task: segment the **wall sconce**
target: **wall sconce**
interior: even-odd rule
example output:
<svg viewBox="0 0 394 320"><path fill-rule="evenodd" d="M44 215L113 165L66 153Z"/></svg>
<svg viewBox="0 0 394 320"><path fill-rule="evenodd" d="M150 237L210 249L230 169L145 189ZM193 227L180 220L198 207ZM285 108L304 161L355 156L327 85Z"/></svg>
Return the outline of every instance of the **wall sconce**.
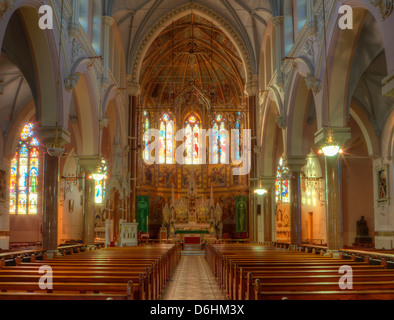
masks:
<svg viewBox="0 0 394 320"><path fill-rule="evenodd" d="M73 213L74 211L74 200L70 199L72 200L69 200L69 213Z"/></svg>

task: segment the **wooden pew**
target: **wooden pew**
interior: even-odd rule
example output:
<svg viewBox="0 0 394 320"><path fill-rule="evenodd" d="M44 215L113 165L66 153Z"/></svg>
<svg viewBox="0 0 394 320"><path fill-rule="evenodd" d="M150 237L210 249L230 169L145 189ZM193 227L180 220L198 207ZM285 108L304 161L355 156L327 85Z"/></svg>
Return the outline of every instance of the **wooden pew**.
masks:
<svg viewBox="0 0 394 320"><path fill-rule="evenodd" d="M53 283L53 289L48 289L44 291L39 288L37 282L27 283L26 282L22 283L13 282L5 283L0 283L0 299L7 297L6 293L16 297L19 295L20 297L29 294L34 294L32 296L45 298L53 295L55 296L68 295L78 297L88 295L94 298L99 297L101 299L106 297L108 298L117 295L117 300L121 297L121 300L140 300L139 284L135 285L131 279L126 285L119 283L83 283L85 284L77 283Z"/></svg>
<svg viewBox="0 0 394 320"><path fill-rule="evenodd" d="M260 279L256 279L255 286L255 300L394 300L394 289L383 290L377 286L380 289L376 290L336 290L326 291L318 290L304 291L299 287L297 291L280 291L276 292L270 291L261 291L261 284L259 280Z"/></svg>
<svg viewBox="0 0 394 320"><path fill-rule="evenodd" d="M390 290L394 290L394 271L384 268L388 265L384 263L383 259L371 262L371 259L359 259L353 256L349 257L345 260L322 256L317 256L321 253L317 249L324 250L315 246L309 246L296 251L290 250L292 246L287 246L285 250L281 248L253 245L244 246L230 245L207 245L205 250L207 262L230 299L277 299L288 298L283 293L291 292L291 299L305 299L311 295L307 292L319 292L320 296L315 299L324 299L323 292L329 292L326 299L353 299L362 291L362 297L367 298L375 297L385 299L392 296ZM339 268L344 265L352 266L353 272L353 282L355 294L347 293L340 294L339 281L343 275L339 273ZM377 294L380 290L383 294Z"/></svg>
<svg viewBox="0 0 394 320"><path fill-rule="evenodd" d="M74 294L74 298L78 299L81 293L88 294L92 292L96 292L95 300L104 298L103 294L124 294L113 298L127 299L127 284L132 283L130 296L134 299L158 299L163 291L164 287L180 258L181 252L179 245L157 245L144 250L140 248L105 249L72 255L24 263L19 260L16 267L3 266L0 270L0 289L3 293L0 299L7 298L6 294L11 294L10 299L17 296L16 291L21 295L30 291L39 291L37 292L30 292L29 297L45 299L49 297L41 292L38 285L39 280L43 275L38 272L41 266L51 266L53 273L53 290L49 290L46 294L51 295L50 299L55 298L63 294ZM73 299L72 295L68 298Z"/></svg>

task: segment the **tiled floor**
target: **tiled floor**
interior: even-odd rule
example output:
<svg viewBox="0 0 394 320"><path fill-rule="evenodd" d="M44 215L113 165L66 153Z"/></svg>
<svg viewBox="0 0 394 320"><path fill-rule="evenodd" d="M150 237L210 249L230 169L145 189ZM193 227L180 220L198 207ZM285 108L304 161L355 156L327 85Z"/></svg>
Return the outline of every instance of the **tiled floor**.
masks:
<svg viewBox="0 0 394 320"><path fill-rule="evenodd" d="M182 256L182 257L172 277L173 281L170 281L163 296L163 300L225 300L225 296L222 293L206 261L204 256Z"/></svg>

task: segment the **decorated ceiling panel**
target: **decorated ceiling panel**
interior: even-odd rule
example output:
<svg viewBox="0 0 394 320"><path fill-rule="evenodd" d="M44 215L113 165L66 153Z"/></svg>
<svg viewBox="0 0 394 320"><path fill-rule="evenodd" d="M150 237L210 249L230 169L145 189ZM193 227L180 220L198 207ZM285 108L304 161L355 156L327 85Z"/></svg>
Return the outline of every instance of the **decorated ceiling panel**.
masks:
<svg viewBox="0 0 394 320"><path fill-rule="evenodd" d="M242 61L238 54L236 49L229 39L214 23L194 14L190 14L172 23L159 35L150 47L143 61L140 81L142 96L142 105L147 106L162 107L171 106L175 104L207 105L211 102L217 106L241 106L244 102L244 90L245 78Z"/></svg>

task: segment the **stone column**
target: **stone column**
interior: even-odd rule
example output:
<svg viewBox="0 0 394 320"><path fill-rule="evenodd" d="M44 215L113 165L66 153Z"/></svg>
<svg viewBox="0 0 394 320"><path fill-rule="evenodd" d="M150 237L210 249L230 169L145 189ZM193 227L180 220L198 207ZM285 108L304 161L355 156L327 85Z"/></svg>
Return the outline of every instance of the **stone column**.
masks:
<svg viewBox="0 0 394 320"><path fill-rule="evenodd" d="M282 16L277 16L273 18L273 25L275 26L276 48L276 63L277 77L276 81L279 86L283 88L284 84L284 76L281 70L284 49L283 33L284 27L284 17Z"/></svg>
<svg viewBox="0 0 394 320"><path fill-rule="evenodd" d="M251 131L252 142L251 143L251 149L253 150L256 144L256 139L257 115L257 105L258 83L258 75L253 75L253 77L245 87L245 91L248 96L249 116L249 128ZM250 189L249 200L250 205L249 212L249 240L256 242L258 233L257 228L258 228L257 221L257 204L253 190L249 184ZM257 176L258 172L257 167L256 154L252 152L251 165L251 169L249 175L253 178Z"/></svg>
<svg viewBox="0 0 394 320"><path fill-rule="evenodd" d="M10 223L9 204L9 200L10 190L9 186L10 168L11 162L16 153L14 153L6 156L0 157L0 170L5 170L5 177L2 178L6 179L5 184L6 190L2 190L5 192L5 198L7 201L0 206L0 250L9 250L10 230Z"/></svg>
<svg viewBox="0 0 394 320"><path fill-rule="evenodd" d="M329 250L336 251L343 248L343 226L342 203L342 190L341 167L341 157L325 157L326 200L327 212L327 245Z"/></svg>
<svg viewBox="0 0 394 320"><path fill-rule="evenodd" d="M59 158L55 158L46 153L44 155L44 161L43 202L43 224L42 228L43 248L52 255L57 251L58 241L58 192L59 170Z"/></svg>
<svg viewBox="0 0 394 320"><path fill-rule="evenodd" d="M43 249L46 249L48 258L52 258L57 251L58 241L58 226L59 180L59 157L54 157L44 152L43 177L43 211L42 234ZM50 146L56 145L61 146L70 141L69 133L62 128L46 127L38 127L37 133L44 146L52 145Z"/></svg>
<svg viewBox="0 0 394 320"><path fill-rule="evenodd" d="M137 154L138 140L137 142L138 134L138 103L138 97L140 93L140 88L139 84L128 80L129 108L130 119L129 122L129 131L132 138L130 142L130 157L129 161L130 165L129 169L131 176L131 191L130 200L131 222L134 222L136 219L136 189L137 167L138 162L137 160L138 152Z"/></svg>
<svg viewBox="0 0 394 320"><path fill-rule="evenodd" d="M272 203L272 199L275 199L275 184L276 178L272 177L265 177L261 179L262 184L263 188L267 190L267 194L263 195L263 205L262 212L264 220L264 242L273 241L273 218L275 217L275 213L273 209Z"/></svg>
<svg viewBox="0 0 394 320"><path fill-rule="evenodd" d="M326 213L327 235L327 243L329 251L333 252L335 255L339 249L343 248L343 227L342 204L342 188L341 165L341 159L339 155L334 157L326 157L325 162L326 201ZM351 135L350 132L350 128L342 127L332 128L334 139L339 146L343 146L346 141L350 139ZM315 143L319 145L323 144L326 140L328 135L328 128L324 128L315 134Z"/></svg>
<svg viewBox="0 0 394 320"><path fill-rule="evenodd" d="M114 18L107 16L102 16L102 20L103 44L102 49L103 47L103 72L104 70L103 77L103 83L108 83L109 79L109 59L110 53L109 55L110 43L110 31L111 27L114 22Z"/></svg>
<svg viewBox="0 0 394 320"><path fill-rule="evenodd" d="M81 167L85 172L85 178L84 203L83 210L84 214L83 223L84 229L83 236L83 240L85 245L94 245L95 233L94 226L95 222L94 211L94 200L95 184L94 180L90 177L93 172L97 169L98 164L98 160L97 156L79 156L79 163Z"/></svg>
<svg viewBox="0 0 394 320"><path fill-rule="evenodd" d="M290 181L290 201L291 237L291 245L302 245L302 234L301 213L302 209L301 204L301 171L302 167L306 165L306 160L304 156L299 156L295 157L294 156L290 157L286 157L285 164L293 175Z"/></svg>

